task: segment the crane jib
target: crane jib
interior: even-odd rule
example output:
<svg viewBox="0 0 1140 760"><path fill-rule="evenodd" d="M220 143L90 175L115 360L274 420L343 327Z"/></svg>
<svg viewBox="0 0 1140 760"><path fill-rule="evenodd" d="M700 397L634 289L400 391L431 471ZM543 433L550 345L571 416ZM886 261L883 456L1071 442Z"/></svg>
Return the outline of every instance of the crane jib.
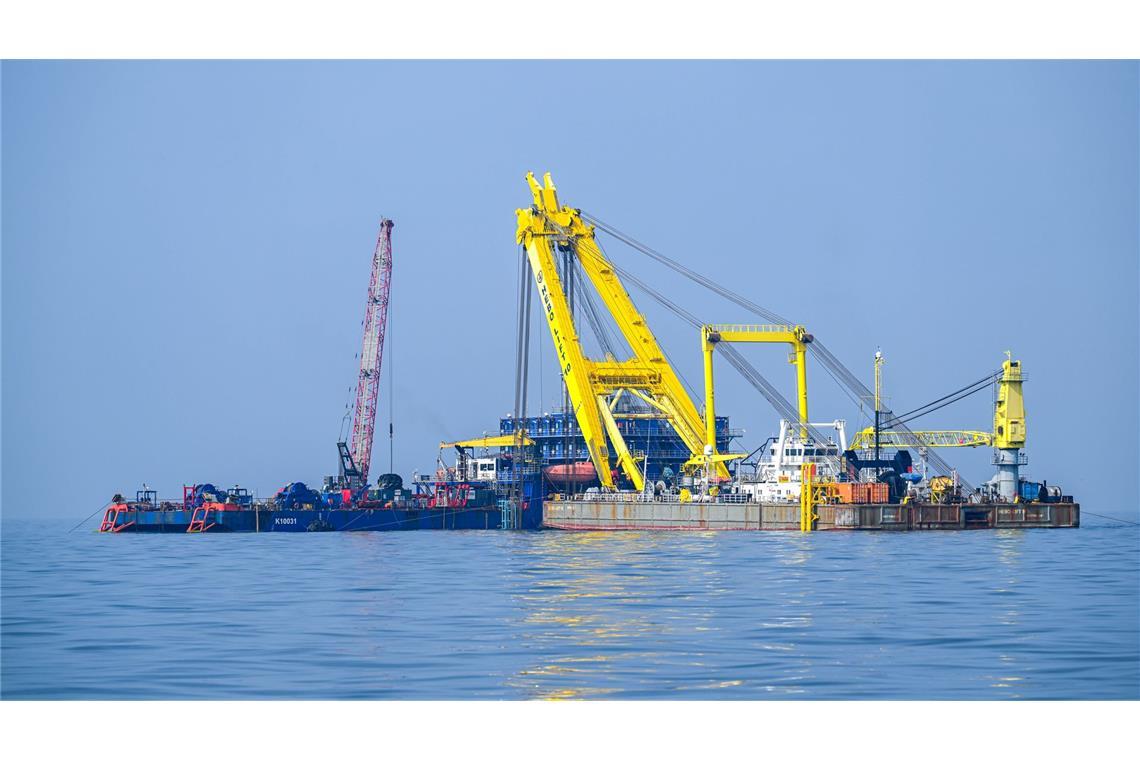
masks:
<svg viewBox="0 0 1140 760"><path fill-rule="evenodd" d="M360 356L360 370L355 398L350 451L357 475L362 482L367 482L370 465L388 312L392 266L391 233L393 221L382 217L379 233L373 255Z"/></svg>

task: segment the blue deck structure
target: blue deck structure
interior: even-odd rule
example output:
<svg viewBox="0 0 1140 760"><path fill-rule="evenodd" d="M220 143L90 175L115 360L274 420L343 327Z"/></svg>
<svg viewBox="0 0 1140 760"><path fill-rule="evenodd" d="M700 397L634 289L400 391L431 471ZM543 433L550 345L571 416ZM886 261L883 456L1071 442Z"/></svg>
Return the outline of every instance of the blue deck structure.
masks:
<svg viewBox="0 0 1140 760"><path fill-rule="evenodd" d="M669 423L662 416L641 411L623 410L619 408L615 415L618 427L634 456L646 456L647 482L662 480L670 483L680 474L681 466L692 455ZM535 455L542 467L588 461L589 456L583 438L573 414L566 412L556 412L525 418L523 422L528 436L535 441ZM717 416L716 421L718 451L728 451L730 443L741 435L741 431L730 429L728 417ZM514 419L507 417L500 420L500 432L505 435L515 432ZM628 489L631 485L619 471L619 484ZM598 485L596 481L582 486ZM550 489L553 485L547 482L545 488Z"/></svg>

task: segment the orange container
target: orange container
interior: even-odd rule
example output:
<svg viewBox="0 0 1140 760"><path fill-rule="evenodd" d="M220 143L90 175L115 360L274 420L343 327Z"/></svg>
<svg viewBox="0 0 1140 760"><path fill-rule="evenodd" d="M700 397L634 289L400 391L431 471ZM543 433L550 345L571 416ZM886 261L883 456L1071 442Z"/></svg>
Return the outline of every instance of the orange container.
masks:
<svg viewBox="0 0 1140 760"><path fill-rule="evenodd" d="M881 504L889 503L889 485L886 483L874 483L868 484L870 487L870 503Z"/></svg>
<svg viewBox="0 0 1140 760"><path fill-rule="evenodd" d="M857 484L846 482L841 482L836 484L838 498L838 502L844 504L849 504L853 503L853 486Z"/></svg>

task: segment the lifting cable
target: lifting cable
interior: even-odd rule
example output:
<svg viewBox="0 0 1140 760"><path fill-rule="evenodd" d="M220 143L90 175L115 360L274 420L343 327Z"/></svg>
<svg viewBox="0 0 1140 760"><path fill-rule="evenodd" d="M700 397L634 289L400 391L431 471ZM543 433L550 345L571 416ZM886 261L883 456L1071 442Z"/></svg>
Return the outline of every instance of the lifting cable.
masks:
<svg viewBox="0 0 1140 760"><path fill-rule="evenodd" d="M615 238L647 256L734 303L757 315L776 323L792 325L791 321L731 290L640 242L609 224L585 212L580 212L583 219ZM869 400L874 398L874 394L817 338L807 346L832 377L846 385L855 395ZM949 475L952 469L948 462L934 451L928 451L927 460L939 474ZM888 409L882 409L883 416L891 426L899 428L902 432L913 435L912 431ZM969 490L973 490L972 485L959 475L959 482Z"/></svg>
<svg viewBox="0 0 1140 760"><path fill-rule="evenodd" d="M720 347L721 352L729 362L757 391L763 395L782 417L795 427L799 427L799 412L733 345L725 344ZM632 283L671 312L699 331L703 323L693 315L628 271L618 266L607 255L609 266L625 280ZM834 445L809 424L806 429L809 436L818 446ZM681 379L692 396L699 397L682 375ZM672 366L676 366L666 352L666 358ZM838 467L838 458L833 458ZM604 252L599 242L599 250Z"/></svg>
<svg viewBox="0 0 1140 760"><path fill-rule="evenodd" d="M638 251L737 304L773 322L783 324L792 324L790 321L717 283L709 278L658 252L608 224L585 212L581 212L582 218Z"/></svg>
<svg viewBox="0 0 1140 760"><path fill-rule="evenodd" d="M799 427L799 414L797 409L742 355L736 347L729 344L723 344L718 348L729 363L759 392L763 395L782 417L795 427ZM676 316L698 330L702 327L702 322L693 315L631 273L619 267L609 258L610 266L626 281L631 283L655 300ZM806 427L808 434L817 445L826 446L831 443L810 424ZM700 397L685 380L682 375L682 380L693 397ZM666 353L666 359L676 368L671 358Z"/></svg>
<svg viewBox="0 0 1140 760"><path fill-rule="evenodd" d="M715 281L640 242L609 224L585 212L581 212L582 218L613 237L652 259L681 274L687 278L770 322L791 325L792 321L719 284ZM858 393L862 391L871 394L847 368L816 339L809 346L809 350L817 354L822 366L846 395L859 407L859 402L852 392Z"/></svg>
<svg viewBox="0 0 1140 760"><path fill-rule="evenodd" d="M530 285L531 273L530 260L520 248L520 260L518 268L518 280L516 366L513 428L518 442L514 447L512 497L513 505L521 503L523 493L522 477L518 468L522 458L521 429L527 416L530 334L531 295L532 291Z"/></svg>
<svg viewBox="0 0 1140 760"><path fill-rule="evenodd" d="M585 254L597 257L624 278L632 282L668 309L676 316L699 327L699 322L696 317L657 292L650 292L652 289L638 278L627 271L616 266L598 241L594 241L599 249L599 255L587 250ZM658 346L667 361L679 378L691 397L700 397L669 354L664 346L657 340Z"/></svg>
<svg viewBox="0 0 1140 760"><path fill-rule="evenodd" d="M594 293L592 288L580 288L577 294L584 297L580 300L585 304L584 313L594 335L598 342L599 346L605 354L617 358L617 354L614 347L615 343L615 337L609 329L607 324L601 319ZM585 274L582 270L579 263L575 261L575 268L579 283L585 279Z"/></svg>
<svg viewBox="0 0 1140 760"><path fill-rule="evenodd" d="M912 421L970 396L991 386L996 380L1002 376L1002 371L997 371L971 384L927 404L893 418L887 428L895 427Z"/></svg>

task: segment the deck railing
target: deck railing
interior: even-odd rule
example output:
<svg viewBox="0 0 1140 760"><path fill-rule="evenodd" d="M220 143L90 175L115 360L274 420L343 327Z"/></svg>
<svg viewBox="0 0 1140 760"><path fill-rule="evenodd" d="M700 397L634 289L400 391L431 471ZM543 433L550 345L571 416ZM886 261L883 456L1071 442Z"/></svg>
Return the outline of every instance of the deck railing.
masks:
<svg viewBox="0 0 1140 760"><path fill-rule="evenodd" d="M554 496L555 500L604 502L605 503L695 503L702 504L713 503L744 504L753 502L751 496L747 494L719 494L715 496L695 494L683 502L679 494L673 493L658 494L627 492L597 492L589 493L575 494L568 498L560 494Z"/></svg>

